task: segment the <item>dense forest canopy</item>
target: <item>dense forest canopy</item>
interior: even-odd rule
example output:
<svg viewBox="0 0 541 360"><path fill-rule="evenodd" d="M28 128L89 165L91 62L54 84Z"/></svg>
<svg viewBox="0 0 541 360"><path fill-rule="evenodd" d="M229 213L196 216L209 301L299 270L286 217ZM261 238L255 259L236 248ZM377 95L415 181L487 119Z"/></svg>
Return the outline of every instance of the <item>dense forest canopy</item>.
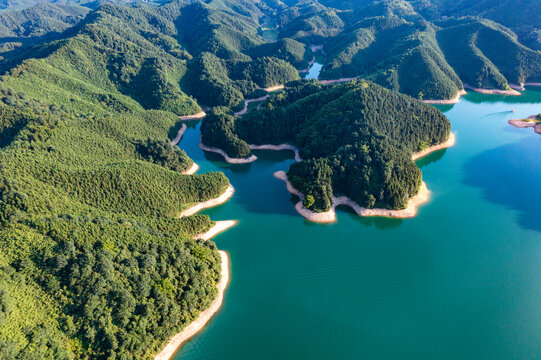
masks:
<svg viewBox="0 0 541 360"><path fill-rule="evenodd" d="M204 120L201 128L204 144L222 148L230 157L245 157L250 154L248 144L274 144L291 143L298 147L302 161L291 166L287 176L295 188L314 199L309 208L315 211L327 211L331 208L333 194L345 194L362 206L369 208L378 207L401 209L405 207L410 197L417 193L421 184L421 173L412 160L412 154L446 141L450 134L450 123L437 109L406 96L385 89L373 83L359 80L353 82L326 87L315 81L300 81L289 83L283 93L269 98L257 111L253 111L240 118L224 111L214 112Z"/></svg>
<svg viewBox="0 0 541 360"><path fill-rule="evenodd" d="M195 100L182 91L180 82L186 72L186 63L191 57L176 40L177 31L172 20L175 3L167 9L147 6L130 7L108 4L99 8L52 43L37 44L29 53L18 53L0 80L0 359L70 359L151 358L169 338L198 316L216 296L216 284L220 277L220 259L214 243L191 240L193 236L209 229L214 224L208 216L198 215L180 219L174 217L191 204L217 197L230 185L222 172L188 176L180 174L193 163L183 152L170 146L168 136L178 130L178 116L201 111Z"/></svg>
<svg viewBox="0 0 541 360"><path fill-rule="evenodd" d="M194 163L168 141L179 129L179 116L194 114L212 106L201 128L203 137L235 158L250 155L249 143L292 143L298 146L304 160L291 166L288 174L293 184L307 195L305 205L316 212L328 210L333 194L346 194L364 207L402 208L419 189L422 174L411 160L411 154L448 138L450 124L439 111L399 92L421 99L452 99L465 83L476 87L507 89L510 84L541 80L539 0L504 1L392 0L305 0L105 1L66 0L62 1L1 0L0 11L0 359L147 359L212 302L220 275L219 257L214 244L191 239L214 224L208 216L197 215L177 220L176 215L191 204L220 196L230 184L222 172L188 176L180 174ZM359 77L368 79L326 87L316 81L300 81L297 69L305 69L314 56L311 45L321 45L324 62L321 79ZM260 97L264 88L289 83L283 93L273 95L259 109L239 118L234 115L247 98Z"/></svg>

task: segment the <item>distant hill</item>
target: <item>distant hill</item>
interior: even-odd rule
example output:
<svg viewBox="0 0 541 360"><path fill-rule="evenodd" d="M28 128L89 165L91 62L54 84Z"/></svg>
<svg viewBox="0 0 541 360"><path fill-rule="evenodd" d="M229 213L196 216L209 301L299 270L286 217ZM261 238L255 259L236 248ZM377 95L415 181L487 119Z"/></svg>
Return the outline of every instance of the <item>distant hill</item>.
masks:
<svg viewBox="0 0 541 360"><path fill-rule="evenodd" d="M486 17L509 24L518 23L531 28L533 35L540 29L540 11L541 5L539 0L522 1L518 6L515 2L499 2L492 7L490 1L472 2L383 0L379 1L350 1L322 0L318 5L308 6L301 2L281 12L281 35L293 36L296 40L307 43L323 44L327 56L320 78L329 79L360 77L369 79L388 88L419 98L428 99L452 99L462 87L462 81L476 87L487 88L508 89L509 84L538 81L541 76L540 53L525 46L534 43L525 39L522 31L520 38L511 30L498 23L477 18ZM326 16L320 14L334 14L338 19ZM513 24L513 29L520 29Z"/></svg>
<svg viewBox="0 0 541 360"><path fill-rule="evenodd" d="M505 0L501 1L487 0L437 0L429 1L417 0L411 2L420 12L430 20L440 19L443 16L452 16L456 17L465 16L475 16L492 20L508 27L518 34L521 42L525 45L537 50L541 50L541 11L541 0Z"/></svg>
<svg viewBox="0 0 541 360"><path fill-rule="evenodd" d="M74 25L86 16L91 9L75 5L63 5L44 3L21 11L7 11L0 13L0 38L36 37L45 35L54 32L59 33Z"/></svg>

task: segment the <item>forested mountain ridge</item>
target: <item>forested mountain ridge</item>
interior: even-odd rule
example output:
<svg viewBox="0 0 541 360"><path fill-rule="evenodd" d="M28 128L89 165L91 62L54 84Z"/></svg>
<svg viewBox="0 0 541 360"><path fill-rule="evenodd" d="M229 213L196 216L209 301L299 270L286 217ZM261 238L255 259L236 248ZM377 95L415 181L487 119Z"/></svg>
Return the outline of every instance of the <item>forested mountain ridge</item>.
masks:
<svg viewBox="0 0 541 360"><path fill-rule="evenodd" d="M52 32L61 32L72 26L86 16L90 9L78 6L73 6L49 4L40 4L34 7L20 11L10 11L0 13L0 37L34 37L43 35Z"/></svg>
<svg viewBox="0 0 541 360"><path fill-rule="evenodd" d="M488 1L478 7L473 4L452 7L451 2L439 1L407 1L403 0L355 1L321 0L318 6L308 6L303 2L292 3L286 10L281 11L280 34L294 37L299 41L315 44L323 44L327 55L320 79L330 79L360 77L369 79L388 88L422 99L452 99L462 87L462 80L471 86L483 88L509 89L509 84L519 85L525 82L539 82L541 78L541 53L526 46L534 43L533 39L541 27L540 12L532 10L541 8L540 0L525 1L522 7L508 2L500 3L492 9L488 6ZM526 36L524 30L519 38L512 31L497 23L479 18L484 15L496 21L501 20L509 12L511 18L525 17L530 35ZM499 16L492 16L497 8ZM525 28L514 26L517 31ZM525 13L525 9L530 9L531 13ZM510 27L513 22L506 22ZM333 33L327 29L335 29Z"/></svg>
<svg viewBox="0 0 541 360"><path fill-rule="evenodd" d="M453 1L445 0L440 0L436 1L411 1L414 7L429 20L439 19L443 16L452 16L456 17L467 16L474 16L482 18L489 19L508 27L518 34L521 42L532 49L541 50L541 14L538 12L541 7L541 1L537 0L505 0L501 1L485 0L465 0Z"/></svg>
<svg viewBox="0 0 541 360"><path fill-rule="evenodd" d="M484 16L495 21L501 21L504 10L516 17L521 17L525 9L533 9L540 0L528 0L517 10L506 2L491 9L487 2L476 5L465 0L456 5L445 1L372 0L351 2L335 0L275 2L227 1L208 1L175 1L160 7L150 6L146 11L161 18L160 22L169 29L165 32L182 51L186 61L186 75L181 82L183 91L195 96L202 105L241 108L244 98L249 97L258 88L294 80L297 76L292 66L304 69L311 58L310 45L323 45L323 51L326 55L320 78L324 80L359 77L368 79L386 87L422 99L452 99L463 87L463 82L473 87L506 90L512 85L519 85L526 82L539 82L541 78L541 52L527 47L533 43L541 22L537 13L532 11L519 37L511 30L495 22L478 18ZM263 23L276 24L277 43L268 43L259 35ZM8 50L7 59L11 49L17 46L13 41L2 46ZM250 65L256 59L262 62L254 68ZM265 74L257 81L255 74Z"/></svg>

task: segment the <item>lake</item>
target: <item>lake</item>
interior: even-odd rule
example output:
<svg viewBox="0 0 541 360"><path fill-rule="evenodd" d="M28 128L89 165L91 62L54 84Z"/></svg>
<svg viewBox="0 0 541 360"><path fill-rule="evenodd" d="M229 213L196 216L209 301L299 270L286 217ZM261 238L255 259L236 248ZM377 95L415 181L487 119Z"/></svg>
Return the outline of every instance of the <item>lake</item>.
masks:
<svg viewBox="0 0 541 360"><path fill-rule="evenodd" d="M260 159L249 165L227 165L219 155L204 154L199 148L199 124L191 123L179 145L201 168L199 172L224 171L237 191L227 204L205 211L215 220L238 219L239 225L214 238L219 248L229 252L231 263L231 278L222 308L203 330L182 347L175 359L534 359L541 355L541 188L541 136L534 134L532 129L515 129L506 120L541 113L541 88L530 88L520 98L469 93L456 105L439 107L451 121L457 140L455 147L432 154L417 162L432 195L429 203L422 206L414 219L361 218L345 209L337 209L337 223L324 225L306 222L294 209L295 200L287 191L284 183L272 176L275 171L288 169L293 160L291 152L256 152Z"/></svg>

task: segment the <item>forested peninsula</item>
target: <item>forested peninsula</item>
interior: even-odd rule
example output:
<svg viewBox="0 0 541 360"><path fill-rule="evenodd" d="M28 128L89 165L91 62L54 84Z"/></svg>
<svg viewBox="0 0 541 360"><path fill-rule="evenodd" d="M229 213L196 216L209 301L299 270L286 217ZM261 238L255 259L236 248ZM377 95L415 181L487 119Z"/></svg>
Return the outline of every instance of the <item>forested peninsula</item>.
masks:
<svg viewBox="0 0 541 360"><path fill-rule="evenodd" d="M366 210L403 211L423 190L422 174L411 157L450 143L450 123L439 111L419 101L456 102L465 87L507 94L522 90L524 85L541 83L541 24L529 15L536 7L491 7L491 1L322 0L316 1L229 0L115 1L66 0L62 1L8 0L0 2L0 359L153 359L171 339L212 308L223 289L223 258L210 238L235 222L218 223L197 211L225 202L234 192L223 172L196 174L198 167L178 146L187 120L201 120L202 143L242 162L254 161L252 149L288 149L294 151L297 162L287 171L287 179L303 196L301 207L313 213L324 214L346 198ZM319 81L298 80L314 62L315 50L325 59Z"/></svg>
<svg viewBox="0 0 541 360"><path fill-rule="evenodd" d="M412 160L412 155L426 149L447 142L450 136L450 122L437 109L411 98L388 90L368 81L358 80L352 82L328 86L315 81L300 81L289 83L283 92L266 100L258 109L238 118L224 108L216 110L204 119L201 131L203 144L220 148L231 158L245 158L251 155L250 144L292 144L298 148L301 161L291 165L286 177L292 186L304 195L304 207L314 212L328 212L332 207L335 194L346 196L362 207L397 210L407 208L409 199L418 193L422 183L421 172Z"/></svg>

